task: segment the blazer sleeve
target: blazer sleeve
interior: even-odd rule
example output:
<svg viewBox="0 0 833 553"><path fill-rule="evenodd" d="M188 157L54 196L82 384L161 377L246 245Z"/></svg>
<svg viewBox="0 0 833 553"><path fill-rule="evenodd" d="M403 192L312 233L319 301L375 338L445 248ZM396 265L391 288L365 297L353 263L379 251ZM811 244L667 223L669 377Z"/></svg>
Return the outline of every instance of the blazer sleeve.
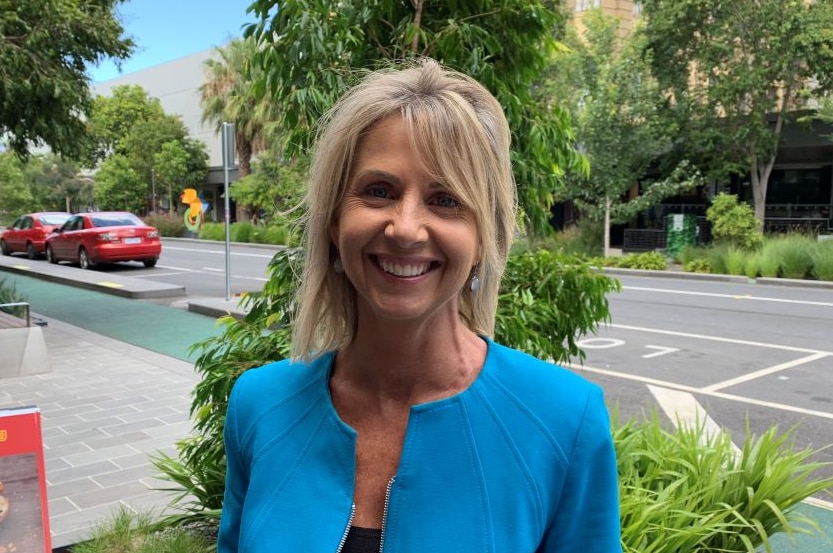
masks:
<svg viewBox="0 0 833 553"><path fill-rule="evenodd" d="M557 510L540 549L540 553L622 553L621 545L617 467L610 429L609 414L605 405L601 389L594 386L588 398L569 459L568 471L558 504Z"/></svg>
<svg viewBox="0 0 833 553"><path fill-rule="evenodd" d="M243 506L248 486L248 474L240 441L240 434L238 424L238 405L242 400L240 391L244 380L242 375L235 384L229 399L226 420L224 430L224 440L226 459L226 473L224 497L217 546L217 553L235 553L239 550L240 530Z"/></svg>

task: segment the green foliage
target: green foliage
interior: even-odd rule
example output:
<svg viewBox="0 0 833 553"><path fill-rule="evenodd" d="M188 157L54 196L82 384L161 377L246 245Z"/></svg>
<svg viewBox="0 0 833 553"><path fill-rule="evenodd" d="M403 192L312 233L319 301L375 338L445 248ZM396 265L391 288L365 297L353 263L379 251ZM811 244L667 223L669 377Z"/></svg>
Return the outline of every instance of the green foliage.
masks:
<svg viewBox="0 0 833 553"><path fill-rule="evenodd" d="M790 120L790 111L803 109L809 96L821 97L833 90L833 5L829 2L758 0L754 2L711 0L642 0L646 52L651 54L652 72L672 100L663 106L669 118L678 129L678 146L711 176L723 180L730 174L750 174L756 217L762 222L769 177L783 128Z"/></svg>
<svg viewBox="0 0 833 553"><path fill-rule="evenodd" d="M225 241L225 223L205 222L199 232L199 238L206 240Z"/></svg>
<svg viewBox="0 0 833 553"><path fill-rule="evenodd" d="M259 42L254 64L264 69L263 76L255 81L255 87L281 107L279 125L288 131L281 144L289 159L309 146L315 122L362 70L388 65L402 59L428 55L474 77L492 91L504 107L513 134L515 174L522 206L532 234L546 232L555 183L567 170L587 170L586 161L576 153L568 113L549 98L538 102L531 92L557 47L556 40L562 35L566 16L556 3L540 0L501 0L416 3L387 0L376 2L349 0L340 3L335 11L331 1L283 2L276 0L255 0L250 9L259 21L244 32Z"/></svg>
<svg viewBox="0 0 833 553"><path fill-rule="evenodd" d="M583 361L584 353L576 343L584 334L596 331L600 322L608 322L610 317L607 293L621 290L618 281L596 271L579 259L543 250L510 256L502 284L499 299L495 335L497 341L544 359L565 362L575 357Z"/></svg>
<svg viewBox="0 0 833 553"><path fill-rule="evenodd" d="M707 210L706 217L712 224L712 234L716 242L726 242L742 248L752 249L760 245L763 239L760 222L756 218L752 208L747 204L738 202L737 196L721 193L713 198L711 205Z"/></svg>
<svg viewBox="0 0 833 553"><path fill-rule="evenodd" d="M146 90L139 85L121 85L113 88L108 96L98 95L93 100L88 127L91 151L86 162L91 167L112 153L127 155L127 150L123 143L138 122L164 118L164 111L159 100L149 96Z"/></svg>
<svg viewBox="0 0 833 553"><path fill-rule="evenodd" d="M781 264L780 253L777 246L770 240L764 242L764 244L759 254L758 263L760 276L768 278L777 278L780 273L780 268Z"/></svg>
<svg viewBox="0 0 833 553"><path fill-rule="evenodd" d="M164 215L150 215L143 218L145 223L158 229L162 237L181 237L185 236L186 228L183 218L174 216Z"/></svg>
<svg viewBox="0 0 833 553"><path fill-rule="evenodd" d="M175 494L174 501L184 511L183 515L167 517L167 522L175 524L196 519L217 519L222 503L224 484L225 462L222 437L229 394L236 379L245 370L284 358L289 354L291 335L290 324L297 283L296 275L301 272L302 254L296 250L282 250L273 257L267 270L269 277L260 294L243 297L241 304L249 310L241 321L230 316L219 319L224 331L222 335L209 338L192 346L191 351L199 353L194 366L201 379L194 390L190 413L194 421L194 435L177 443L177 458L159 454L154 460L154 464L173 485L167 489Z"/></svg>
<svg viewBox="0 0 833 553"><path fill-rule="evenodd" d="M812 273L812 261L811 252L815 244L814 240L802 234L789 234L770 237L766 242L763 249L764 256L779 260L779 267L778 276L783 278L804 279Z"/></svg>
<svg viewBox="0 0 833 553"><path fill-rule="evenodd" d="M264 212L260 220L273 221L283 217L301 205L306 189L306 183L309 160L305 155L299 156L287 163L279 153L269 149L261 155L253 165L252 173L240 179L230 190L230 197L237 202L250 207L256 212Z"/></svg>
<svg viewBox="0 0 833 553"><path fill-rule="evenodd" d="M14 283L7 282L5 278L0 278L0 304L24 302L28 302L28 297L23 293L18 291ZM18 307L5 307L1 308L3 312L11 314L18 317L25 317L25 307L20 306Z"/></svg>
<svg viewBox="0 0 833 553"><path fill-rule="evenodd" d="M249 223L236 222L231 224L229 231L231 241L236 242L251 242L251 236L254 230L254 226Z"/></svg>
<svg viewBox="0 0 833 553"><path fill-rule="evenodd" d="M640 253L632 253L621 256L606 257L594 257L589 261L592 266L636 269L643 270L663 270L667 269L668 263L666 256L658 252L644 252Z"/></svg>
<svg viewBox="0 0 833 553"><path fill-rule="evenodd" d="M717 244L708 250L707 258L712 274L727 274L727 268L726 263L727 255L730 245L728 244Z"/></svg>
<svg viewBox="0 0 833 553"><path fill-rule="evenodd" d="M116 154L111 156L104 161L96 174L95 199L97 206L103 210L124 210L139 214L145 213L146 199L149 195L149 188L132 168L128 159L124 156Z"/></svg>
<svg viewBox="0 0 833 553"><path fill-rule="evenodd" d="M683 269L685 272L702 273L712 273L711 264L707 258L693 258L683 264Z"/></svg>
<svg viewBox="0 0 833 553"><path fill-rule="evenodd" d="M9 152L0 152L0 213L6 213L13 219L20 214L38 210L40 206L32 192L32 188L24 177L23 166L20 160L16 158L14 154Z"/></svg>
<svg viewBox="0 0 833 553"><path fill-rule="evenodd" d="M748 251L736 247L731 246L725 250L725 264L727 273L731 275L745 275L745 264L746 266Z"/></svg>
<svg viewBox="0 0 833 553"><path fill-rule="evenodd" d="M93 205L94 197L94 182L90 177L80 175L78 166L74 163L66 160L54 154L50 153L45 155L35 155L30 157L24 168L25 178L29 181L32 192L42 209L50 211L66 211L72 213L80 212Z"/></svg>
<svg viewBox="0 0 833 553"><path fill-rule="evenodd" d="M234 123L236 152L241 181L250 174L250 162L253 155L264 148L272 139L277 137L279 128L276 122L279 118L279 110L282 106L269 95L257 96L254 84L263 79L263 71L258 65L251 63L257 49L256 42L251 38L233 40L224 46L215 49L216 56L204 61L205 80L200 89L203 122L214 123L216 133L220 133L224 122Z"/></svg>
<svg viewBox="0 0 833 553"><path fill-rule="evenodd" d="M648 170L652 163L671 148L677 132L659 117L658 109L664 102L664 95L650 71L650 56L644 53L644 37L639 33L630 33L623 40L619 34L619 19L603 14L601 8L587 11L582 20L586 30L583 34L574 31L568 35L569 53L558 55L550 70L552 76L547 84L554 88L554 93L567 97L573 117L576 139L590 162L590 174L570 174L556 194L560 201L571 200L581 211L584 217L602 223L607 215L611 224L624 223L665 199L701 184L701 178L696 168L683 159L664 179L647 179ZM630 189L639 184L639 194L631 197Z"/></svg>
<svg viewBox="0 0 833 553"><path fill-rule="evenodd" d="M704 259L707 254L707 247L692 245L687 245L679 251L675 260L679 263L684 265L696 259Z"/></svg>
<svg viewBox="0 0 833 553"><path fill-rule="evenodd" d="M51 0L0 1L0 136L6 136L13 151L26 159L32 146L44 143L54 152L76 159L82 153L85 134L85 118L89 115L90 99L90 82L86 68L110 57L117 63L129 57L134 47L132 39L123 37L124 30L115 9L122 0L66 0L58 2Z"/></svg>
<svg viewBox="0 0 833 553"><path fill-rule="evenodd" d="M826 281L833 281L833 241L830 240L826 241L817 242L810 252L813 270L812 271L813 275L816 279Z"/></svg>
<svg viewBox="0 0 833 553"><path fill-rule="evenodd" d="M108 520L94 527L89 539L70 548L70 553L208 553L216 551L216 545L210 538L197 532L185 529L170 528L162 530L154 520L153 514L146 512L135 513L123 507L112 513Z"/></svg>
<svg viewBox="0 0 833 553"><path fill-rule="evenodd" d="M736 453L729 435L707 436L705 425L683 426L672 432L664 430L656 413L644 423L630 421L622 425L614 423L613 430L619 473L622 542L625 553L670 553L703 551L749 553L764 550L771 552L770 538L777 533L811 532L819 527L794 509L801 501L833 485L833 478L816 476L823 465L812 460L818 452L810 449L795 449L791 431L780 433L775 425L760 436L754 436L748 429L740 452Z"/></svg>
<svg viewBox="0 0 833 553"><path fill-rule="evenodd" d="M744 274L750 279L756 279L760 274L761 256L761 252L746 252L746 255L744 267Z"/></svg>

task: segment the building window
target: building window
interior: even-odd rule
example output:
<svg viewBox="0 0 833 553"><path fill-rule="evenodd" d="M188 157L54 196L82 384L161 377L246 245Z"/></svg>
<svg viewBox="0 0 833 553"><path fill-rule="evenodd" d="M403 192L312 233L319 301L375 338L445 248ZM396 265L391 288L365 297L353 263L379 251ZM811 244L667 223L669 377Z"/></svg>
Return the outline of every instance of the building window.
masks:
<svg viewBox="0 0 833 553"><path fill-rule="evenodd" d="M591 8L600 6L600 0L576 0L576 11L581 12L586 11Z"/></svg>
<svg viewBox="0 0 833 553"><path fill-rule="evenodd" d="M633 4L633 13L634 17L638 17L641 16L643 7L641 2L636 0Z"/></svg>

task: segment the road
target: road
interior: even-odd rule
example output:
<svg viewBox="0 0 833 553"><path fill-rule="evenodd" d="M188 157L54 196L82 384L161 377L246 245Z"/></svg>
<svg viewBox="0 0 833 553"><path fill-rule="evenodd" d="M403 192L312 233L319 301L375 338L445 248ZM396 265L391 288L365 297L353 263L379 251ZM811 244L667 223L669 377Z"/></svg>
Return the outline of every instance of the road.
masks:
<svg viewBox="0 0 833 553"><path fill-rule="evenodd" d="M729 432L737 445L742 442L747 426L757 435L773 425L785 430L796 426L796 444L801 447L823 448L833 444L833 288L820 289L638 277L621 277L623 292L610 296L612 322L580 342L587 355L582 366L576 368L603 385L609 400L619 406L622 417L629 418L656 407L672 418L704 421ZM819 454L820 461L833 462L833 447ZM829 466L824 473L833 473Z"/></svg>
<svg viewBox="0 0 833 553"><path fill-rule="evenodd" d="M101 267L100 271L114 271L121 275L185 286L187 297L224 297L226 293L226 262L225 245L221 242L164 239L162 253L157 266L152 269L145 269L141 264L125 263ZM230 248L230 258L231 276L229 280L231 296L260 290L266 280L268 263L279 248L267 246L232 244Z"/></svg>

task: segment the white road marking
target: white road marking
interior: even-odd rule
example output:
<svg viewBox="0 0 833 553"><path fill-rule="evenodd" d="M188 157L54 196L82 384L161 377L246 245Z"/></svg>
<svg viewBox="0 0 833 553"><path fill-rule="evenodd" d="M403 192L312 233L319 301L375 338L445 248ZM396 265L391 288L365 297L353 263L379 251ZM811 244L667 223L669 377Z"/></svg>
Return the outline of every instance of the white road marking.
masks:
<svg viewBox="0 0 833 553"><path fill-rule="evenodd" d="M833 352L820 350L781 345L728 338L673 331L626 325L612 324L608 324L607 327L673 336L706 340L735 344L797 352L814 354L819 353L824 353L833 356Z"/></svg>
<svg viewBox="0 0 833 553"><path fill-rule="evenodd" d="M225 272L225 269L221 269L209 267L202 267L201 271L202 270L204 271L215 272Z"/></svg>
<svg viewBox="0 0 833 553"><path fill-rule="evenodd" d="M609 338L590 338L588 339L584 339L576 343L578 346L585 349L606 349L620 346L625 344L624 340Z"/></svg>
<svg viewBox="0 0 833 553"><path fill-rule="evenodd" d="M753 380L804 364L812 362L830 356L825 352L820 352L808 356L763 369L728 380L710 385L703 388L700 390L707 392L715 391Z"/></svg>
<svg viewBox="0 0 833 553"><path fill-rule="evenodd" d="M703 430L700 437L701 445L707 445L720 437L723 432L722 428L713 420L692 394L667 388L648 385L647 387L669 419L677 426L684 426L688 428ZM740 454L740 449L732 442L735 454Z"/></svg>
<svg viewBox="0 0 833 553"><path fill-rule="evenodd" d="M660 346L648 345L643 346L648 349L659 350L653 353L642 355L642 358L648 359L657 357L671 353L676 352L681 350L676 348Z"/></svg>
<svg viewBox="0 0 833 553"><path fill-rule="evenodd" d="M182 274L178 272L164 273L153 272L155 273L144 274L130 275L131 277L138 278L160 277L161 276L176 276Z"/></svg>
<svg viewBox="0 0 833 553"><path fill-rule="evenodd" d="M591 367L586 365L567 363L561 365L580 371L584 371L607 376L644 383L692 393L697 393L711 397L788 412L825 419L833 420L833 413L812 410L799 407L755 399L717 391L709 392L695 387L643 376L600 368Z"/></svg>
<svg viewBox="0 0 833 553"><path fill-rule="evenodd" d="M194 253L202 253L220 255L225 256L225 250L207 250L188 248L184 248L169 246L164 246L165 251L169 250L184 251ZM232 256L250 257L272 259L275 254L261 254L237 252L230 252Z"/></svg>
<svg viewBox="0 0 833 553"><path fill-rule="evenodd" d="M628 290L654 292L683 295L721 298L756 301L818 306L833 307L833 303L802 300L796 300L747 295L725 294L667 289L645 287L623 286L623 290Z"/></svg>

